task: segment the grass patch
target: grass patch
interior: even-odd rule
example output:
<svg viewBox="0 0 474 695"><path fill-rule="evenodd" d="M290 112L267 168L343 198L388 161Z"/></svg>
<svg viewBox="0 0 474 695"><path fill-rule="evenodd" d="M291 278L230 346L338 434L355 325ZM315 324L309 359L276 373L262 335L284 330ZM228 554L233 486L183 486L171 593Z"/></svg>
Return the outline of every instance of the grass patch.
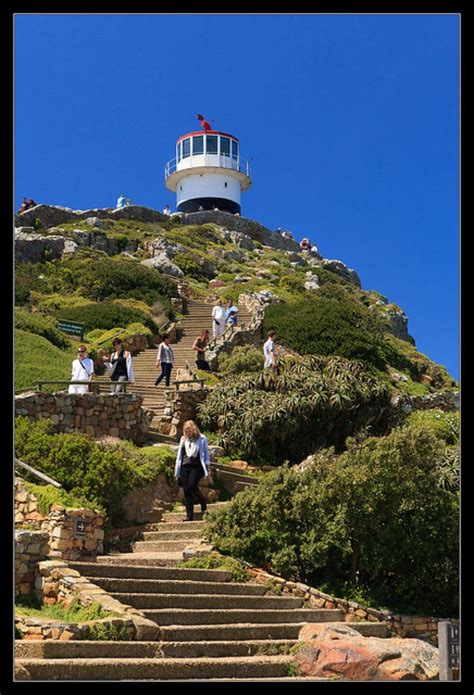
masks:
<svg viewBox="0 0 474 695"><path fill-rule="evenodd" d="M36 380L69 380L71 375L71 368L72 360L76 357L75 348L71 347L70 351L66 352L53 345L44 337L19 329L15 329L15 389L21 389L31 387ZM43 388L46 390L53 391L65 388L58 385Z"/></svg>
<svg viewBox="0 0 474 695"><path fill-rule="evenodd" d="M44 515L48 514L52 505L57 504L66 507L84 508L82 507L92 508L97 507L83 497L78 496L67 493L64 489L59 489L50 484L46 485L40 485L25 481L26 488L36 497L38 505L39 512Z"/></svg>
<svg viewBox="0 0 474 695"><path fill-rule="evenodd" d="M98 602L94 602L86 607L80 605L78 599L74 599L68 607L60 603L56 603L51 605L43 603L33 595L29 595L16 598L15 611L16 616L47 618L63 622L78 623L110 617L119 617L120 614L103 609Z"/></svg>
<svg viewBox="0 0 474 695"><path fill-rule="evenodd" d="M231 571L231 581L241 583L246 582L250 579L245 566L242 562L234 558L222 555L216 552L213 552L208 555L201 557L197 557L178 562L177 567L209 569L217 569Z"/></svg>

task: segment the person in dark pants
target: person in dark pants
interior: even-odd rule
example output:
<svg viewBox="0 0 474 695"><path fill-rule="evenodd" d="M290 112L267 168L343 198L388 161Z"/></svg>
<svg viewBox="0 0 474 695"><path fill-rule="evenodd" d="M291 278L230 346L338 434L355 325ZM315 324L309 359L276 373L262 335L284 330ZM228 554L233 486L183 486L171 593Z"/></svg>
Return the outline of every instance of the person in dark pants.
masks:
<svg viewBox="0 0 474 695"><path fill-rule="evenodd" d="M174 362L174 354L170 344L170 339L168 334L164 334L162 340L159 346L156 365L158 367L161 365L162 372L155 382L157 387L164 377L166 386L170 386L170 380L171 372Z"/></svg>
<svg viewBox="0 0 474 695"><path fill-rule="evenodd" d="M205 512L207 508L205 499L198 486L201 478L209 476L209 455L207 438L201 434L194 420L187 420L183 426L183 434L181 438L176 460L175 471L175 478L182 484L184 495L184 502L186 510L186 518L182 521L193 521L194 505L194 500L196 497L201 506L201 512Z"/></svg>
<svg viewBox="0 0 474 695"><path fill-rule="evenodd" d="M195 339L192 349L196 351L197 355L196 358L196 364L198 368L203 370L210 371L210 368L208 363L205 359L206 348L208 344L209 340L209 330L206 329L201 332L200 336Z"/></svg>

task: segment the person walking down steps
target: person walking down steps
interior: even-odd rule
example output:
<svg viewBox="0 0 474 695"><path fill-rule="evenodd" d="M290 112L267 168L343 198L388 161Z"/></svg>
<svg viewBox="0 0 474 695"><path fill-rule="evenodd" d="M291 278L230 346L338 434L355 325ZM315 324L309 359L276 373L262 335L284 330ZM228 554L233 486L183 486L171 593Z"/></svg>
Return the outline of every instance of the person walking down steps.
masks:
<svg viewBox="0 0 474 695"><path fill-rule="evenodd" d="M158 386L164 377L166 386L170 386L170 380L171 372L174 362L174 354L170 344L170 339L168 334L164 334L158 350L156 366L162 369L160 376L156 380L154 385Z"/></svg>
<svg viewBox="0 0 474 695"><path fill-rule="evenodd" d="M175 477L179 486L183 487L186 518L182 521L193 521L194 507L194 500L196 497L200 504L202 514L207 510L206 500L198 486L201 478L209 476L209 454L207 438L201 434L194 420L187 420L183 426L183 431L178 450L175 468Z"/></svg>

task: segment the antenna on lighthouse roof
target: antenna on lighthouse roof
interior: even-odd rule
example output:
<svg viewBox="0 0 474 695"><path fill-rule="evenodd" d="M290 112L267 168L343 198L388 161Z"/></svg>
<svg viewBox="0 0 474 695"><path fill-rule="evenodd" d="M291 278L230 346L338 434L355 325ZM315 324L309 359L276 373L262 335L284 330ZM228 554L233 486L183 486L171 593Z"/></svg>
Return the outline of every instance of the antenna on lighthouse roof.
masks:
<svg viewBox="0 0 474 695"><path fill-rule="evenodd" d="M212 129L211 125L207 122L201 114L198 114L197 117L201 124L204 130L212 130Z"/></svg>

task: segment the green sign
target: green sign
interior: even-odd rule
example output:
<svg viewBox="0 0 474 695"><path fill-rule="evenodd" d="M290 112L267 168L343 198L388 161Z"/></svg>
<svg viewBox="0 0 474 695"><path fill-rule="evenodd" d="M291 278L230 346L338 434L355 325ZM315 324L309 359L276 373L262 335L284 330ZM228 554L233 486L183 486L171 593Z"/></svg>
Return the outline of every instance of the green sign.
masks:
<svg viewBox="0 0 474 695"><path fill-rule="evenodd" d="M82 339L84 332L85 328L85 324L83 323L76 322L65 320L60 319L57 324L58 329L66 333L73 335L78 336Z"/></svg>

